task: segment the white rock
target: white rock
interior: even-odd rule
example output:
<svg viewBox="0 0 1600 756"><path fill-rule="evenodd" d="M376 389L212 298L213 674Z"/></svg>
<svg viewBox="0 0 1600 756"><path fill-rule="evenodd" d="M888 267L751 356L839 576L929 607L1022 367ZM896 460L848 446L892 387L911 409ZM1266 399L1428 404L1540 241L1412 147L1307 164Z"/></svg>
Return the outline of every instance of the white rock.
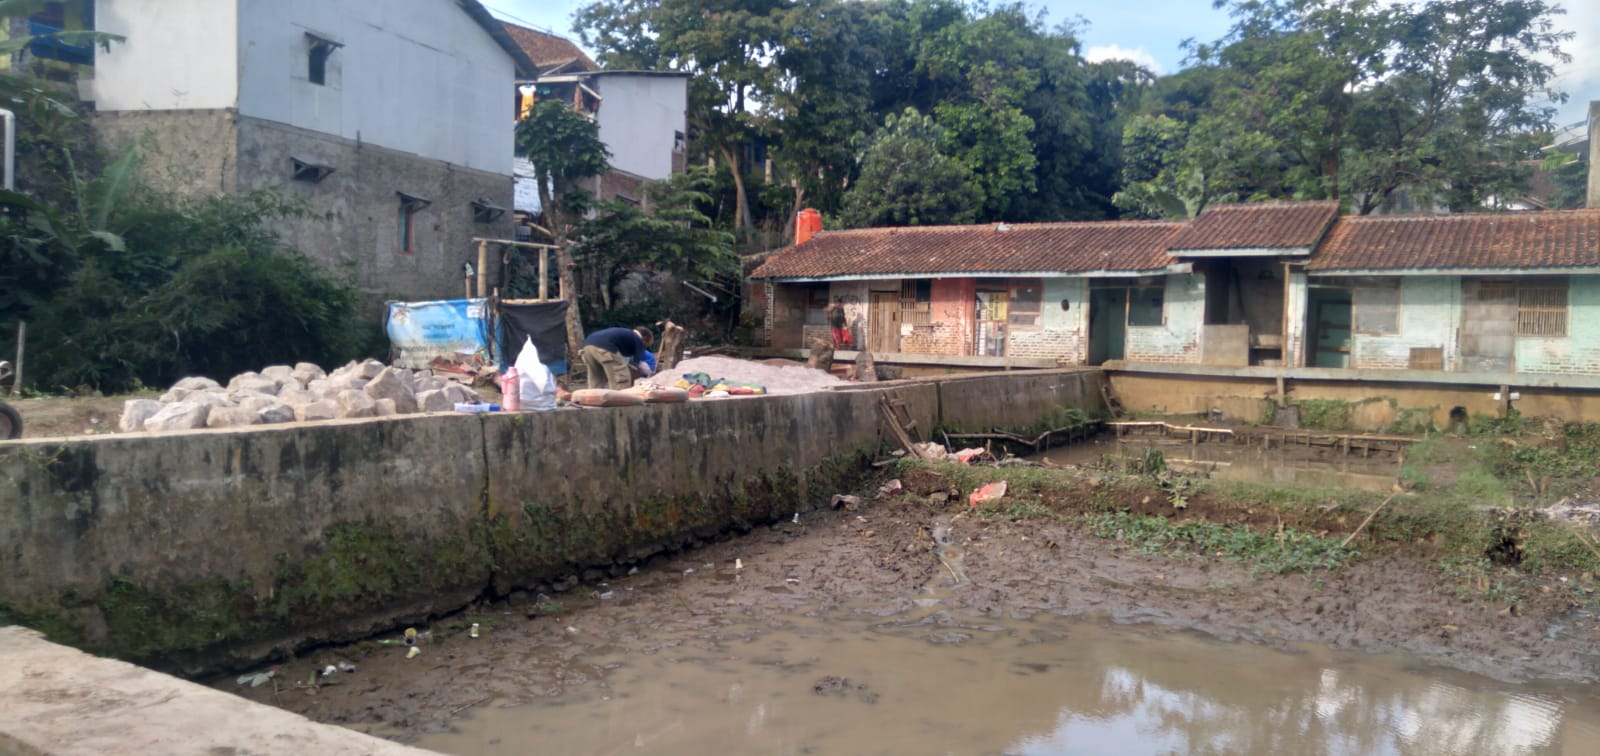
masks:
<svg viewBox="0 0 1600 756"><path fill-rule="evenodd" d="M171 403L185 400L188 397L198 391L204 391L204 389L197 389L181 388L175 386L160 396L158 401L161 403Z"/></svg>
<svg viewBox="0 0 1600 756"><path fill-rule="evenodd" d="M281 403L278 398L259 394L246 394L234 397L236 406L251 412L258 412L262 409Z"/></svg>
<svg viewBox="0 0 1600 756"><path fill-rule="evenodd" d="M229 381L227 388L230 390L237 390L243 381L252 380L261 378L260 374L253 371L249 371L235 376Z"/></svg>
<svg viewBox="0 0 1600 756"><path fill-rule="evenodd" d="M183 389L191 391L201 391L221 388L221 385L215 380L205 377L194 376L182 379L173 385L174 389Z"/></svg>
<svg viewBox="0 0 1600 756"><path fill-rule="evenodd" d="M263 369L260 374L263 377L276 381L280 386L291 381L295 381L294 372L294 368L286 365L274 365Z"/></svg>
<svg viewBox="0 0 1600 756"><path fill-rule="evenodd" d="M397 413L411 413L416 411L416 401L411 389L407 384L402 371L391 368L384 368L364 386L364 392L374 399L390 399L394 404Z"/></svg>
<svg viewBox="0 0 1600 756"><path fill-rule="evenodd" d="M162 404L158 401L146 399L137 399L124 401L124 409L119 422L119 429L123 432L132 432L142 430L147 420L162 409Z"/></svg>
<svg viewBox="0 0 1600 756"><path fill-rule="evenodd" d="M359 364L358 373L368 380L377 377L378 374L385 369L385 365L380 361L373 359L369 359Z"/></svg>
<svg viewBox="0 0 1600 756"><path fill-rule="evenodd" d="M328 379L323 378L315 379L308 382L305 387L307 391L320 397L325 396L330 393L332 385Z"/></svg>
<svg viewBox="0 0 1600 756"><path fill-rule="evenodd" d="M300 421L331 420L339 417L339 405L331 399L324 399L294 407L295 418Z"/></svg>
<svg viewBox="0 0 1600 756"><path fill-rule="evenodd" d="M351 389L340 392L334 399L339 409L338 416L342 418L356 418L371 417L375 415L375 400L363 391Z"/></svg>
<svg viewBox="0 0 1600 756"><path fill-rule="evenodd" d="M259 424L261 419L256 411L242 407L220 407L211 409L206 419L206 427L215 428L221 428L236 427Z"/></svg>
<svg viewBox="0 0 1600 756"><path fill-rule="evenodd" d="M473 393L466 387L456 383L450 382L443 390L447 398L450 400L452 409L455 403L463 403L476 402L470 398Z"/></svg>
<svg viewBox="0 0 1600 756"><path fill-rule="evenodd" d="M296 419L295 408L285 403L274 403L257 411L257 415L262 423L269 424L292 422Z"/></svg>
<svg viewBox="0 0 1600 756"><path fill-rule="evenodd" d="M415 396L420 412L433 412L452 411L454 404L444 390L429 390L420 392Z"/></svg>
<svg viewBox="0 0 1600 756"><path fill-rule="evenodd" d="M290 406L298 406L314 402L322 398L319 394L300 387L298 383L291 382L283 387L278 394L279 401Z"/></svg>
<svg viewBox="0 0 1600 756"><path fill-rule="evenodd" d="M185 430L205 427L208 415L212 409L210 405L201 402L181 401L166 405L144 422L144 430L151 431Z"/></svg>
<svg viewBox="0 0 1600 756"><path fill-rule="evenodd" d="M380 417L392 416L398 414L396 403L393 399L387 398L375 399L374 415Z"/></svg>
<svg viewBox="0 0 1600 756"><path fill-rule="evenodd" d="M236 402L221 388L214 390L190 393L183 401L201 403L214 408L233 406Z"/></svg>
<svg viewBox="0 0 1600 756"><path fill-rule="evenodd" d="M326 372L320 367L312 363L302 362L295 365L292 372L292 377L303 387L308 386L313 380L326 378Z"/></svg>

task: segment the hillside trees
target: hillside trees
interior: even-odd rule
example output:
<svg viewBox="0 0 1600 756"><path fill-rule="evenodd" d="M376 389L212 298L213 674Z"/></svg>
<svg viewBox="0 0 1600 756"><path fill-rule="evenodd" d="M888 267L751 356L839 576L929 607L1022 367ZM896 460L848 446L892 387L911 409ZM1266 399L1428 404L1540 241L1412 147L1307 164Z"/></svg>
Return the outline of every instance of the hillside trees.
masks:
<svg viewBox="0 0 1600 756"><path fill-rule="evenodd" d="M1183 148L1166 152L1159 170L1144 169L1125 176L1122 207L1149 215L1154 206L1146 199L1185 190L1199 206L1213 199L1342 199L1355 212L1369 214L1402 188L1424 198L1442 198L1456 210L1477 207L1487 196L1514 193L1526 178L1517 161L1527 156L1527 134L1547 129L1553 108L1564 97L1553 89L1553 62L1567 59L1560 46L1572 37L1554 26L1561 9L1542 0L1426 0L1405 5L1371 0L1216 0L1237 18L1225 39L1193 49L1197 67L1178 75L1186 80L1153 99L1145 116L1167 115L1182 125ZM1125 130L1124 149L1135 150L1157 124L1141 120Z"/></svg>

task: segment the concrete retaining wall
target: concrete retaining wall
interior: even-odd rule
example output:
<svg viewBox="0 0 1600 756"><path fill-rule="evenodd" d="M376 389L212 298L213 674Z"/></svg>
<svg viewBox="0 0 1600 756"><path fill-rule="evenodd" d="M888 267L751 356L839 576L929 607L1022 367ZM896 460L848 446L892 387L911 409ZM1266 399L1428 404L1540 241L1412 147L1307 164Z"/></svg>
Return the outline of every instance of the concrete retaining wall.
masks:
<svg viewBox="0 0 1600 756"><path fill-rule="evenodd" d="M879 393L887 391L904 400L918 426L1033 428L1097 392L1094 374L1044 371L965 378L944 383L904 381L871 390L535 414L435 415L166 434L134 434L0 443L0 621L30 625L62 642L185 673L250 663L273 652L315 642L354 639L408 620L457 610L481 594L576 577L597 578L641 558L728 530L775 521L832 495L880 449Z"/></svg>

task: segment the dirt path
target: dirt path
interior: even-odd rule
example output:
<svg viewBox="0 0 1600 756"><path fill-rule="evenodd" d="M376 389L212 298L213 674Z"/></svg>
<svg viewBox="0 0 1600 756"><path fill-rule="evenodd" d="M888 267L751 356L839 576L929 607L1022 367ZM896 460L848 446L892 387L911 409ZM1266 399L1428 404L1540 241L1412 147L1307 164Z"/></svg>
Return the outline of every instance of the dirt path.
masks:
<svg viewBox="0 0 1600 756"><path fill-rule="evenodd" d="M458 713L485 700L528 701L586 685L606 690L608 670L586 663L585 658L625 646L656 654L652 630L659 628L714 634L734 624L779 622L784 615L844 611L885 615L914 611L932 595L958 615L1023 619L1042 612L1195 630L1225 639L1283 646L1299 641L1373 651L1397 651L1508 681L1539 679L1591 680L1600 672L1600 625L1593 616L1574 615L1556 590L1536 590L1513 612L1503 603L1456 597L1427 558L1390 551L1356 561L1334 573L1272 576L1221 559L1154 557L1088 534L1072 521L973 515L964 504L937 505L906 497L853 512L818 512L684 554L654 559L633 575L546 598L522 595L433 624L432 639L417 658L407 660L403 646L366 643L326 649L282 666L274 687L242 688L231 678L213 684L314 718L400 739L440 730ZM333 676L334 686L305 686L313 671L338 662L354 663L358 671ZM481 623L483 638L467 638L468 622ZM953 570L939 554L961 557Z"/></svg>
<svg viewBox="0 0 1600 756"><path fill-rule="evenodd" d="M125 400L141 398L155 399L157 395L152 393L106 396L26 398L0 397L17 410L23 418L23 438L39 438L116 433Z"/></svg>

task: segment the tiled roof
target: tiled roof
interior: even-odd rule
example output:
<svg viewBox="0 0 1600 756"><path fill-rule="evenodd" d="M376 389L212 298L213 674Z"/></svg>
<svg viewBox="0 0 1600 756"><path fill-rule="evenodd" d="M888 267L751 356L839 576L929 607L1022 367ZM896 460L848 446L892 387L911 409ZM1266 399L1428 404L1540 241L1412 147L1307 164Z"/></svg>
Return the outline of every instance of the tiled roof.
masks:
<svg viewBox="0 0 1600 756"><path fill-rule="evenodd" d="M513 61L517 75L534 75L535 66L524 50L514 41L505 29L478 0L458 0L459 5L496 43Z"/></svg>
<svg viewBox="0 0 1600 756"><path fill-rule="evenodd" d="M1461 269L1600 268L1600 211L1577 211L1490 213L1450 215L1342 217L1306 266L1312 271Z"/></svg>
<svg viewBox="0 0 1600 756"><path fill-rule="evenodd" d="M1053 272L1076 273L1101 270L1136 272L1161 270L1172 262L1165 252L1171 239L1185 227L1179 222L1117 221L1092 222L880 228L820 232L804 244L778 251L750 275L759 279L827 278L831 277Z"/></svg>
<svg viewBox="0 0 1600 756"><path fill-rule="evenodd" d="M563 65L577 61L579 65L566 68L590 72L598 70L598 66L573 42L560 36L509 23L502 22L507 33L535 64L541 73Z"/></svg>
<svg viewBox="0 0 1600 756"><path fill-rule="evenodd" d="M1205 251L1239 249L1297 249L1314 247L1339 215L1338 201L1301 201L1297 202L1269 202L1213 206L1199 214L1173 242L1170 249L1174 255L1186 251Z"/></svg>

